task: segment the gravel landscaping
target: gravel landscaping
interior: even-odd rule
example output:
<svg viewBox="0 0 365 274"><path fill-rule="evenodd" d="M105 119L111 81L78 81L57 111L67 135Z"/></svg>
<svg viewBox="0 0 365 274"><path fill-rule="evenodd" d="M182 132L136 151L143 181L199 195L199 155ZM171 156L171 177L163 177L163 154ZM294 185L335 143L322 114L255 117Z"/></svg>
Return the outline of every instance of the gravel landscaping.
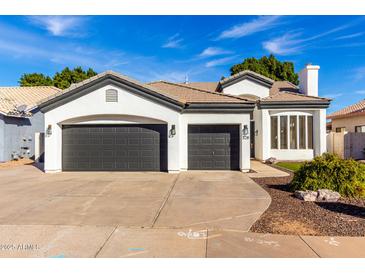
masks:
<svg viewBox="0 0 365 274"><path fill-rule="evenodd" d="M272 201L270 206L256 223L251 228L252 232L281 234L294 235L308 235L349 236L365 236L365 199L357 199L341 198L338 202L334 203L305 202L294 197L292 192L289 191L288 185L293 177L292 172L290 176L277 178L251 178L260 185L270 194Z"/></svg>

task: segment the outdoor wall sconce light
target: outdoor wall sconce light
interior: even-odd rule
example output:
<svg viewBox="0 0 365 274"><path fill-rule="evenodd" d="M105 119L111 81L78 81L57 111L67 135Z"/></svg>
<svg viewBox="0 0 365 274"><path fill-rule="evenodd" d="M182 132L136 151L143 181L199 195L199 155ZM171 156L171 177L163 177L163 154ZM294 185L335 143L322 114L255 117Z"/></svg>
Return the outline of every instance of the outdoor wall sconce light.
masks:
<svg viewBox="0 0 365 274"><path fill-rule="evenodd" d="M246 125L244 125L242 130L243 138L243 139L247 139L250 137L248 136L249 134L248 126Z"/></svg>
<svg viewBox="0 0 365 274"><path fill-rule="evenodd" d="M48 125L47 128L46 132L47 136L51 136L52 134L52 125Z"/></svg>
<svg viewBox="0 0 365 274"><path fill-rule="evenodd" d="M176 128L174 124L172 126L171 124L170 135L172 137L176 135Z"/></svg>

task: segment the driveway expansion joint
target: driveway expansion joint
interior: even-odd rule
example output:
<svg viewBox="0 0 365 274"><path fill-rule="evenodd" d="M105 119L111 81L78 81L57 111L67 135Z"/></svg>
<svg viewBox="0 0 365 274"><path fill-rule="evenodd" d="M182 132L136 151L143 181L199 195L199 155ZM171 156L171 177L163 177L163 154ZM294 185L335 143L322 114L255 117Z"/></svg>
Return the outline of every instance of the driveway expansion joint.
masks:
<svg viewBox="0 0 365 274"><path fill-rule="evenodd" d="M118 227L119 226L115 226L112 231L106 239L104 243L103 243L95 254L94 257L95 258L97 257L106 244L110 239Z"/></svg>
<svg viewBox="0 0 365 274"><path fill-rule="evenodd" d="M322 257L309 245L301 235L298 235L301 240L313 251L316 255L317 256L320 258Z"/></svg>
<svg viewBox="0 0 365 274"><path fill-rule="evenodd" d="M177 175L170 188L165 197L163 202L161 206L157 212L155 217L154 218L152 223L151 228L154 228L155 223L156 223L159 216L167 202L170 197L171 194L175 186L177 181L178 181L180 174L177 174Z"/></svg>

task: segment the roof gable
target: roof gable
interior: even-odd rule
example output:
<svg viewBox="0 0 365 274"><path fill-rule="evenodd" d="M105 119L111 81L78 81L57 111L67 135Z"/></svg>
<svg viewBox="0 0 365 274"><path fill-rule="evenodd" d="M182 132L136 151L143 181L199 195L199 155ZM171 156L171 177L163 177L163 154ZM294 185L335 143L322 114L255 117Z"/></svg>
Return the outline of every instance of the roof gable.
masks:
<svg viewBox="0 0 365 274"><path fill-rule="evenodd" d="M64 90L53 96L44 100L40 105L42 112L46 112L89 93L106 85L110 84L127 90L157 103L164 105L177 111L184 112L191 108L198 109L209 109L213 111L223 110L227 111L234 110L247 111L247 109L253 110L254 102L249 102L243 99L235 98L228 96L210 92L182 86L166 82L160 82L169 87L174 86L178 90L174 90L164 87L165 88L158 87L152 83L150 84L145 84L115 72L111 71L107 71L97 75L81 82L73 85L69 88ZM191 93L181 92L182 89L194 90L193 94ZM210 96L201 96L209 92ZM220 105L216 108L212 108L213 105ZM216 96L213 100L211 96ZM209 108L206 104L210 104Z"/></svg>
<svg viewBox="0 0 365 274"><path fill-rule="evenodd" d="M219 82L219 86L218 89L221 90L226 87L230 86L234 84L247 79L252 81L260 85L270 88L273 84L275 81L269 78L262 75L249 70L245 70L238 73L224 79Z"/></svg>
<svg viewBox="0 0 365 274"><path fill-rule="evenodd" d="M53 96L44 100L40 105L42 112L46 112L71 101L76 99L102 87L110 84L127 90L141 96L149 99L154 102L159 103L176 110L181 110L184 104L174 98L165 96L154 89L136 80L112 71L106 71L81 82L75 84Z"/></svg>

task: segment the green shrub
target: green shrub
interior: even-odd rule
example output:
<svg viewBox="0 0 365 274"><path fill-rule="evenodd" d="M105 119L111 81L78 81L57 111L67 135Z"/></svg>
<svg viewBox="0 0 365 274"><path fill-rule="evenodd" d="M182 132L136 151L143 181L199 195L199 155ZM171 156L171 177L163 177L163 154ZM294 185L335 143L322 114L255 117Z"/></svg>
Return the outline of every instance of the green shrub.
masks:
<svg viewBox="0 0 365 274"><path fill-rule="evenodd" d="M321 156L315 157L312 161L304 163L295 174L290 186L293 191L298 190L311 190L315 191L319 189L328 189L339 192L341 195L351 197L365 197L365 165L352 160L344 160L333 154L324 154Z"/></svg>

